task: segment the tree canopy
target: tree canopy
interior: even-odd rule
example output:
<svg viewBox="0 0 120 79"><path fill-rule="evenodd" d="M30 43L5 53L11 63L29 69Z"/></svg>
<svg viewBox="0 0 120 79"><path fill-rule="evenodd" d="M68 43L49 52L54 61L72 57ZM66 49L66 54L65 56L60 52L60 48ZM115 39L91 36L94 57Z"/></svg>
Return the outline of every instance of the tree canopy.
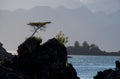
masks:
<svg viewBox="0 0 120 79"><path fill-rule="evenodd" d="M36 32L38 32L38 30L44 30L46 27L45 28L46 24L50 24L52 22L31 22L26 25L32 26L34 31L32 35L31 36L31 37L35 35Z"/></svg>
<svg viewBox="0 0 120 79"><path fill-rule="evenodd" d="M80 47L80 45L79 41L75 41L74 46L76 47Z"/></svg>

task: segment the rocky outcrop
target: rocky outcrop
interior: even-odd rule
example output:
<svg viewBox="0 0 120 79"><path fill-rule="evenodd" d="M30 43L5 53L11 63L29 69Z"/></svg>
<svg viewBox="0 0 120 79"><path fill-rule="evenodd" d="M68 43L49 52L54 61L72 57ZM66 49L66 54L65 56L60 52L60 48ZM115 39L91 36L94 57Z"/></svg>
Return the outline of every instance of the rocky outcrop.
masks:
<svg viewBox="0 0 120 79"><path fill-rule="evenodd" d="M8 78L12 76L12 79L81 79L77 76L76 70L73 68L72 64L67 63L67 54L66 47L57 40L54 38L49 40L45 43L41 45L40 46L41 41L40 41L34 37L31 37L29 38L19 46L17 51L18 53L18 55L14 57L12 62L7 61L3 61L3 62L0 67L0 79L11 79L11 78ZM3 77L3 76L8 76L4 78ZM8 62L10 63L5 63ZM8 75L9 74L11 75Z"/></svg>
<svg viewBox="0 0 120 79"><path fill-rule="evenodd" d="M0 59L11 59L12 57L12 55L6 51L3 47L3 45L4 44L0 43Z"/></svg>
<svg viewBox="0 0 120 79"><path fill-rule="evenodd" d="M118 61L114 62L116 63L116 67L115 70L111 69L109 69L102 71L98 72L96 76L95 75L94 79L120 79L120 62Z"/></svg>

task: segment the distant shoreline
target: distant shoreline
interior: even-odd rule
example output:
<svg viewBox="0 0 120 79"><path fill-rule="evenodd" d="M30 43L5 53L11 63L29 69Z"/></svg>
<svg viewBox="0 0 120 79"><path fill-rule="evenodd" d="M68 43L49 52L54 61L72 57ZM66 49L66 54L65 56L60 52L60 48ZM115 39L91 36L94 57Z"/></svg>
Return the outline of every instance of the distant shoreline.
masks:
<svg viewBox="0 0 120 79"><path fill-rule="evenodd" d="M118 55L91 55L87 54L89 55L85 55L75 54L69 54L67 55L72 57L73 56L120 56Z"/></svg>
<svg viewBox="0 0 120 79"><path fill-rule="evenodd" d="M72 46L68 46L67 49L69 55L84 55L97 56L120 56L120 51L116 52L107 52L102 50L97 46L95 44L91 45L88 45L86 42L86 44L81 46L77 45Z"/></svg>

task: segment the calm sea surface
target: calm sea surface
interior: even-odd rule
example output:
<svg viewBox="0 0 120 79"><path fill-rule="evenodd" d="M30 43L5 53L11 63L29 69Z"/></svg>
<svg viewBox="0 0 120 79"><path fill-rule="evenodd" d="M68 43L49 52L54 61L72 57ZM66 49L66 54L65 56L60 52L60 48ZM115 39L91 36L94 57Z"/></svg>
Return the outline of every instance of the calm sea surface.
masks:
<svg viewBox="0 0 120 79"><path fill-rule="evenodd" d="M102 71L106 69L112 68L113 70L115 67L115 61L118 60L120 61L120 56L86 56L76 55L72 55L71 54L72 58L68 58L68 62L71 63L72 63L72 64L76 70L78 75L81 79L93 79L93 75L94 77L97 73L97 71Z"/></svg>

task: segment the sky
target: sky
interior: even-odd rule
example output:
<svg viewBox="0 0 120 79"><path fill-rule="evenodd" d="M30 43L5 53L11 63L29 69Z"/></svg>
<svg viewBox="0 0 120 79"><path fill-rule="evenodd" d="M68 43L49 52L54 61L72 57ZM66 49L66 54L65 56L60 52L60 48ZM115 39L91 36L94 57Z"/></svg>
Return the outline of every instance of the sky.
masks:
<svg viewBox="0 0 120 79"><path fill-rule="evenodd" d="M5 9L8 10L12 10L12 11L17 9L20 8L26 9L30 9L36 6L48 6L56 8L56 7L63 6L69 8L77 8L81 7L81 5L87 6L91 11L96 12L102 11L106 13L113 13L119 10L120 10L120 0L0 0L0 9L5 10Z"/></svg>
<svg viewBox="0 0 120 79"><path fill-rule="evenodd" d="M85 6L86 7L93 12L103 12L109 14L116 12L120 10L120 0L0 0L0 10L8 10L13 11L21 8L24 9L29 9L33 8L37 6L48 6L54 8L60 7L62 6L66 8L72 9L79 8L82 6ZM2 27L1 25L0 28ZM118 47L119 49L119 46Z"/></svg>

